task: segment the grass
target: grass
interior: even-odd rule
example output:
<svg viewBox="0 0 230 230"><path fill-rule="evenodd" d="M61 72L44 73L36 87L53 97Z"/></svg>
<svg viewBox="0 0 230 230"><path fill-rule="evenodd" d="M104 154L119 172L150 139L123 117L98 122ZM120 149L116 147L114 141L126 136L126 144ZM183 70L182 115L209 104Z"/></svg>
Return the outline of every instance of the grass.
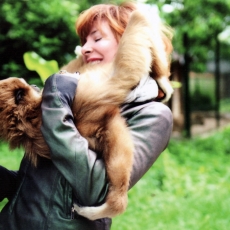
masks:
<svg viewBox="0 0 230 230"><path fill-rule="evenodd" d="M122 215L114 218L113 223L112 230L210 230L225 230L229 229L230 223L230 198L229 194L230 190L230 170L229 166L230 160L230 127L214 135L204 139L183 140L181 141L171 140L168 148L160 157L151 169L147 173L129 193L129 205L127 211Z"/></svg>
<svg viewBox="0 0 230 230"><path fill-rule="evenodd" d="M12 170L17 170L19 168L20 162L23 156L23 150L20 149L10 150L7 144L2 142L0 142L0 154L1 152L0 159L0 165L5 166Z"/></svg>
<svg viewBox="0 0 230 230"><path fill-rule="evenodd" d="M189 140L171 140L168 148L159 158L153 166L129 193L129 204L125 213L113 219L112 230L228 230L230 225L230 195L230 166L230 126L225 129L205 138L196 138ZM21 153L9 153L2 144L0 151L1 151L0 165L3 164L9 168L18 168L18 162L22 157Z"/></svg>
<svg viewBox="0 0 230 230"><path fill-rule="evenodd" d="M9 149L8 145L6 143L0 142L0 165L3 166L7 167L7 168L12 170L16 170L19 168L20 162L23 156L23 150L19 149L13 150L13 151ZM7 200L5 199L1 202L0 203L0 211L5 204L6 204Z"/></svg>

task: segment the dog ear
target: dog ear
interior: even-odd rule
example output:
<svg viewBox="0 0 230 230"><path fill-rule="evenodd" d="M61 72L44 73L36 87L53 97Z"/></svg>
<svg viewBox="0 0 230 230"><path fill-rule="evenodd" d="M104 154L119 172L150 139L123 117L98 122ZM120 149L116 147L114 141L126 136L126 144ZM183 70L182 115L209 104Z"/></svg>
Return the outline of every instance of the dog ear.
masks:
<svg viewBox="0 0 230 230"><path fill-rule="evenodd" d="M40 115L41 94L37 92L22 79L16 78L9 78L4 80L0 81L0 118L1 116L0 125L0 137L1 139L9 142L12 148L19 147L23 140L27 136L28 130L34 130L34 127L38 126Z"/></svg>

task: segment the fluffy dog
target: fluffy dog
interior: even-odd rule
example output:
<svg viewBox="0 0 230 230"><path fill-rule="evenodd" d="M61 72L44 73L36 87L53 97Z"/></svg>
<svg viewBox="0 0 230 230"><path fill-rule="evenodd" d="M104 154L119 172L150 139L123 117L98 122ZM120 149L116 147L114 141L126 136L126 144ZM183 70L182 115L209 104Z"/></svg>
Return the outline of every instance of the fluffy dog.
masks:
<svg viewBox="0 0 230 230"><path fill-rule="evenodd" d="M113 63L102 65L82 65L81 59L74 60L74 70L81 72L80 78L72 108L76 126L79 131L89 142L91 149L102 153L104 158L110 187L105 203L98 207L78 207L76 204L75 208L79 214L93 220L105 217L113 217L123 212L127 205L127 193L133 160L133 145L129 131L124 120L121 116L119 107L125 100L127 96L138 84L142 77L152 73L156 79L169 75L169 64L163 41L161 32L159 28L153 28L152 22L139 11L132 12L132 14L127 27L120 41L117 53ZM38 155L49 158L49 149L44 140L40 131L41 121L41 94L33 87L28 85L23 79L13 78L0 81L0 138L9 142L11 148L15 148L21 146L25 149L26 156L30 158L34 165L36 165ZM65 68L71 72L72 62Z"/></svg>

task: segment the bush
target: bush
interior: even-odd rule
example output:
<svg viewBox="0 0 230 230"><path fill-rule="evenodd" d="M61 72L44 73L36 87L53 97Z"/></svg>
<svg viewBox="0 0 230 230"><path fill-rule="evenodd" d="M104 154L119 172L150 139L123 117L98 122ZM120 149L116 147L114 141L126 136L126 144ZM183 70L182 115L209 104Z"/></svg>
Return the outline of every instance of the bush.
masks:
<svg viewBox="0 0 230 230"><path fill-rule="evenodd" d="M13 1L1 0L0 17L1 24L0 31L0 41L1 45L0 50L0 56L1 64L0 69L1 75L0 80L12 76L22 77L28 80L33 77L38 77L37 73L26 70L23 60L23 53L30 51L34 51L47 60L53 59L58 61L60 67L65 64L71 59L75 57L74 52L75 46L79 44L79 41L74 29L75 21L80 11L78 4L68 1L64 1L54 0L49 2L43 1Z"/></svg>

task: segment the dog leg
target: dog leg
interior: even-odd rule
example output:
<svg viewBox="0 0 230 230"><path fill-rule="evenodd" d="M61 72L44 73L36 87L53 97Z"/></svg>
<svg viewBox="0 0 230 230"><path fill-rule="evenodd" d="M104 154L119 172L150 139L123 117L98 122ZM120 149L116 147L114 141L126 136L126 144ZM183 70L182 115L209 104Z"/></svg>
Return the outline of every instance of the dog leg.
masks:
<svg viewBox="0 0 230 230"><path fill-rule="evenodd" d="M165 93L165 97L162 101L162 103L167 102L171 97L174 91L171 84L170 83L169 79L166 77L162 77L155 80L158 82L159 86L163 91Z"/></svg>
<svg viewBox="0 0 230 230"><path fill-rule="evenodd" d="M127 127L123 118L122 119L118 113L108 124L108 130L106 136L106 150L104 156L106 164L106 168L109 182L110 182L108 195L107 196L106 201L103 205L95 207L80 207L75 204L75 210L81 215L91 220L93 220L107 217L111 218L116 216L120 214L125 211L127 204L127 194L133 161L133 144L131 138L130 133Z"/></svg>

